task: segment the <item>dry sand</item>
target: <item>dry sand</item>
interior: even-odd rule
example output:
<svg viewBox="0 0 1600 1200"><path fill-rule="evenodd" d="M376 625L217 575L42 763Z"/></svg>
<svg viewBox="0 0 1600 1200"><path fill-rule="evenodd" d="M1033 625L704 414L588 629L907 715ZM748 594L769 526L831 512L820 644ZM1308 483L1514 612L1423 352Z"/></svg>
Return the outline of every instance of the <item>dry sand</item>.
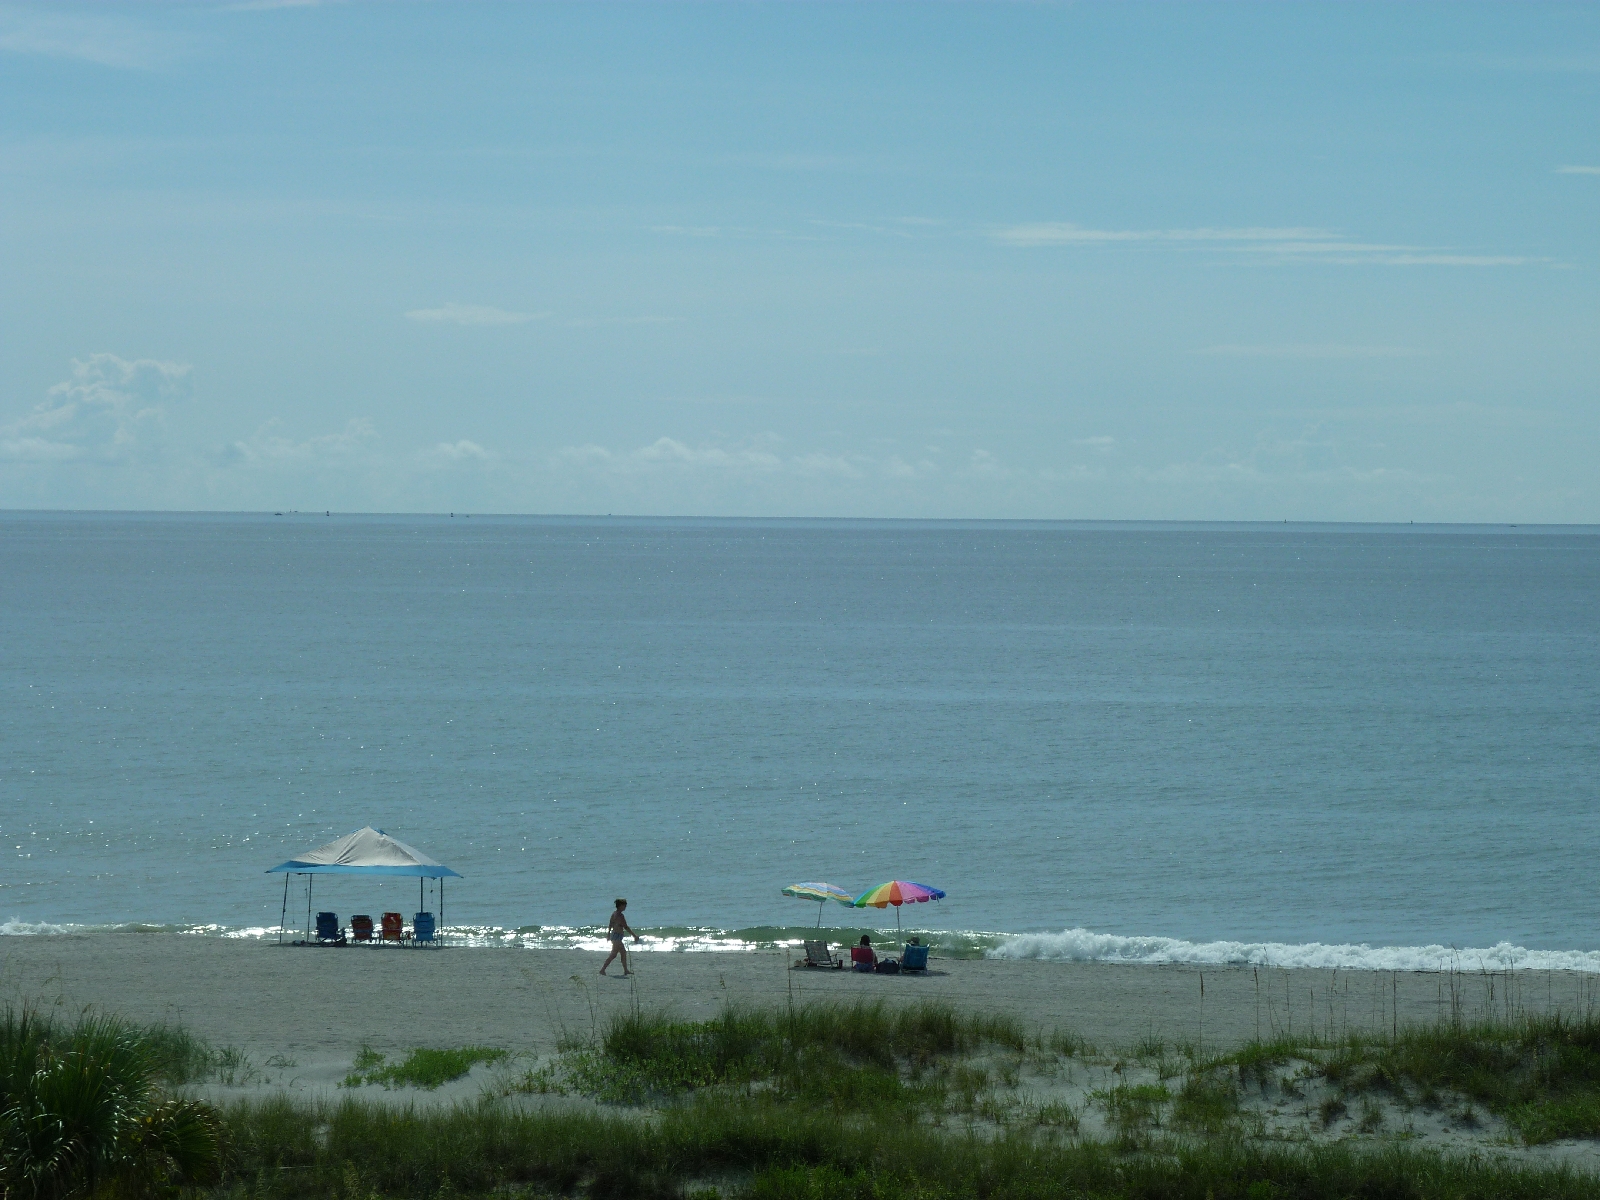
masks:
<svg viewBox="0 0 1600 1200"><path fill-rule="evenodd" d="M933 959L928 976L884 976L791 968L786 952L635 952L633 978L598 977L601 954L588 951L395 947L299 948L252 941L172 934L100 934L0 938L0 1002L27 1000L71 1013L90 1005L141 1022L180 1024L219 1046L237 1046L256 1058L350 1056L363 1042L388 1052L424 1045L484 1044L519 1051L548 1052L564 1032L588 1032L609 1013L633 1004L703 1019L729 1003L758 1004L868 998L898 1003L933 997L967 1009L1011 1012L1032 1031L1066 1027L1107 1048L1154 1036L1223 1049L1271 1032L1390 1027L1449 1015L1452 986L1464 1011L1571 1009L1594 1000L1596 981L1591 976L1523 971L1495 976L1210 967Z"/></svg>

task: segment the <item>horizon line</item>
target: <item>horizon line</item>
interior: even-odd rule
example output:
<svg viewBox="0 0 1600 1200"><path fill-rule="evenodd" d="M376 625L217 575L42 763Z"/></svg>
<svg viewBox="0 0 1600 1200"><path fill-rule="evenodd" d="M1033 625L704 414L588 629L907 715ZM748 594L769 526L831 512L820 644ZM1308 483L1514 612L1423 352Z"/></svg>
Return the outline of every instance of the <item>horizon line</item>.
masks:
<svg viewBox="0 0 1600 1200"><path fill-rule="evenodd" d="M32 516L129 518L283 518L296 517L451 520L460 519L572 522L822 525L878 524L938 526L1141 527L1194 527L1329 530L1356 528L1391 531L1413 530L1501 531L1515 530L1600 533L1600 522L1355 520L1327 518L1238 519L1234 518L926 517L793 515L785 516L613 513L547 513L385 510L345 510L248 509L234 510L180 509L0 508L0 519Z"/></svg>

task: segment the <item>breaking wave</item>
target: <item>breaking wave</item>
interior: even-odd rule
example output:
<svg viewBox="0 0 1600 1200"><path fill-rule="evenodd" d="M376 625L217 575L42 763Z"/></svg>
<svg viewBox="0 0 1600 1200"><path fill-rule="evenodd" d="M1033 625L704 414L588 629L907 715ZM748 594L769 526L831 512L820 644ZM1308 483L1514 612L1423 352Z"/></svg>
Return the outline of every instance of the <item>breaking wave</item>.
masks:
<svg viewBox="0 0 1600 1200"><path fill-rule="evenodd" d="M1165 937L1117 935L1077 928L1054 932L1015 934L974 931L905 930L905 935L916 934L941 958L1130 964L1225 965L1384 971L1454 971L1561 970L1600 974L1600 950L1534 950L1504 942L1485 948L1348 944L1217 941L1197 942ZM688 953L798 950L806 940L820 936L835 944L854 942L863 932L892 945L897 939L893 931L867 927L764 926L737 928L672 926L640 929L643 941L629 950ZM442 931L446 943L459 947L604 951L608 948L604 926L453 926ZM105 934L168 934L261 941L279 940L277 926L232 927L215 924L124 923L104 926L12 919L0 923L0 936L87 936ZM305 937L303 927L283 930L284 941Z"/></svg>
<svg viewBox="0 0 1600 1200"><path fill-rule="evenodd" d="M1071 962L1094 962L1142 964L1250 965L1290 968L1409 971L1451 971L1562 970L1600 973L1600 951L1568 950L1534 950L1504 942L1485 948L1462 948L1442 945L1408 946L1374 946L1367 944L1288 943L1223 941L1195 942L1163 937L1129 937L1076 928L1054 933L1036 933L1007 936L987 952L991 958Z"/></svg>

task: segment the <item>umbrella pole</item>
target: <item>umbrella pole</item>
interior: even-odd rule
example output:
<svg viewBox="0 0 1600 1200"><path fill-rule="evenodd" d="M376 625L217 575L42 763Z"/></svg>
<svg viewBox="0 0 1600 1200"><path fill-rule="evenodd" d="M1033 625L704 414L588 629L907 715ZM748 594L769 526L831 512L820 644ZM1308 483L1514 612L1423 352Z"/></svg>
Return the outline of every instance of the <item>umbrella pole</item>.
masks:
<svg viewBox="0 0 1600 1200"><path fill-rule="evenodd" d="M820 923L822 912L823 905L822 902L819 902L818 917L817 924L817 928L820 928Z"/></svg>

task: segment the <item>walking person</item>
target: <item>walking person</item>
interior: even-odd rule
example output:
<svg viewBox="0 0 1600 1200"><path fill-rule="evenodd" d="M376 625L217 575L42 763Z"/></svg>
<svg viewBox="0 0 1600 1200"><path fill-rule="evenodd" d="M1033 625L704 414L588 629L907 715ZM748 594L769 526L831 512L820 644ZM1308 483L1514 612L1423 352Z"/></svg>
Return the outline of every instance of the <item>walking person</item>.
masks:
<svg viewBox="0 0 1600 1200"><path fill-rule="evenodd" d="M606 975L610 963L620 955L625 977L632 974L624 944L624 935L631 935L635 943L639 943L641 939L630 927L625 916L625 911L628 901L623 898L617 898L608 925L608 939L611 945L611 951L599 971L599 975Z"/></svg>

